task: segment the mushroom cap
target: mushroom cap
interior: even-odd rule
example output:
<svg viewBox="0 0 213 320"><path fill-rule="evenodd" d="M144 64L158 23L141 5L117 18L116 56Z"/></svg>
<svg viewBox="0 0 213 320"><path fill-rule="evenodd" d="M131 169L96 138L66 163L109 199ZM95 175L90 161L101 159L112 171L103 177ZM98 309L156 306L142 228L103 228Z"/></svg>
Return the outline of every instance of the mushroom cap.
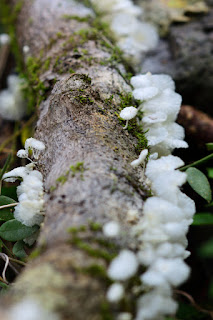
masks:
<svg viewBox="0 0 213 320"><path fill-rule="evenodd" d="M136 108L132 106L128 107L127 107L123 109L120 113L120 118L121 118L125 120L129 120L135 117L136 116L138 111L137 108Z"/></svg>

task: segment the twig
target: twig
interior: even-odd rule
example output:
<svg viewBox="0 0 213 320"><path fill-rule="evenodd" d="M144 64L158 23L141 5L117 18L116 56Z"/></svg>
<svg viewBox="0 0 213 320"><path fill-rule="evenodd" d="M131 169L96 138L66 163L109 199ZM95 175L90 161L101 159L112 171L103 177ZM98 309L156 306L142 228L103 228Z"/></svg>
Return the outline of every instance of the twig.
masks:
<svg viewBox="0 0 213 320"><path fill-rule="evenodd" d="M24 262L10 257L9 260L16 263L20 264L24 266L28 265Z"/></svg>
<svg viewBox="0 0 213 320"><path fill-rule="evenodd" d="M19 271L14 267L12 263L9 262L9 265L13 271L17 274L19 274ZM9 259L10 259L10 258L9 257Z"/></svg>
<svg viewBox="0 0 213 320"><path fill-rule="evenodd" d="M12 207L18 205L18 203L13 203L9 204L0 206L0 210L6 208Z"/></svg>
<svg viewBox="0 0 213 320"><path fill-rule="evenodd" d="M5 260L5 264L2 274L2 279L4 283L8 284L9 282L7 281L6 276L5 274L9 264L9 266L10 266L13 271L17 274L19 274L19 271L14 267L10 261L10 260L16 263L18 263L25 266L26 264L23 262L16 259L11 258L7 255L4 253L0 253L0 257L4 260Z"/></svg>
<svg viewBox="0 0 213 320"><path fill-rule="evenodd" d="M4 280L0 275L0 281L6 284L8 284L8 283L4 281Z"/></svg>
<svg viewBox="0 0 213 320"><path fill-rule="evenodd" d="M2 273L2 277L6 284L7 283L8 283L7 279L6 278L5 273L9 264L9 258L6 254L2 253L0 253L0 257L5 260L5 265Z"/></svg>
<svg viewBox="0 0 213 320"><path fill-rule="evenodd" d="M196 309L201 312L209 314L212 319L213 319L213 311L204 309L197 304L194 299L191 295L181 290L177 290L176 288L175 293L185 296Z"/></svg>
<svg viewBox="0 0 213 320"><path fill-rule="evenodd" d="M205 162L206 162L213 158L213 153L205 157L190 164L180 168L177 170L184 171L188 168L201 165L202 164Z"/></svg>

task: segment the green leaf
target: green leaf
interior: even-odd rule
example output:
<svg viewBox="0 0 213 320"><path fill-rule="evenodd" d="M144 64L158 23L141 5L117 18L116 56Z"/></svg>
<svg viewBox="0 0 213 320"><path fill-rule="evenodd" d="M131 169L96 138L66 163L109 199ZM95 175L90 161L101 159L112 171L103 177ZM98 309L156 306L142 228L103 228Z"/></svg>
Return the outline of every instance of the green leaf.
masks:
<svg viewBox="0 0 213 320"><path fill-rule="evenodd" d="M211 189L209 182L205 175L199 170L196 168L195 168L191 167L193 168L189 168L186 170L187 176L187 180L189 184L195 192L196 192L208 202L209 202L212 200L212 196Z"/></svg>
<svg viewBox="0 0 213 320"><path fill-rule="evenodd" d="M209 295L212 300L213 298L213 277L210 283L209 290Z"/></svg>
<svg viewBox="0 0 213 320"><path fill-rule="evenodd" d="M2 187L1 194L5 196L9 197L15 200L16 201L18 201L17 194L16 195L17 186L12 186L10 187Z"/></svg>
<svg viewBox="0 0 213 320"><path fill-rule="evenodd" d="M206 143L207 149L209 151L213 151L213 143Z"/></svg>
<svg viewBox="0 0 213 320"><path fill-rule="evenodd" d="M188 304L180 301L179 306L176 316L178 319L185 320L206 320L206 314L199 311L194 308L194 306Z"/></svg>
<svg viewBox="0 0 213 320"><path fill-rule="evenodd" d="M2 252L2 249L4 245L2 240L0 238L0 252Z"/></svg>
<svg viewBox="0 0 213 320"><path fill-rule="evenodd" d="M10 153L9 156L8 156L4 165L1 171L0 172L0 180L2 180L2 177L6 171L9 164L11 160L12 156Z"/></svg>
<svg viewBox="0 0 213 320"><path fill-rule="evenodd" d="M34 233L39 228L37 225L30 227L24 225L20 222L15 219L5 222L0 228L0 236L4 239L10 241L15 241L22 240L27 237L28 237Z"/></svg>
<svg viewBox="0 0 213 320"><path fill-rule="evenodd" d="M24 242L22 241L18 241L18 243L17 241L13 247L12 252L19 258L25 258L27 255L24 249Z"/></svg>
<svg viewBox="0 0 213 320"><path fill-rule="evenodd" d="M212 179L213 179L213 168L207 168L208 177Z"/></svg>
<svg viewBox="0 0 213 320"><path fill-rule="evenodd" d="M209 207L207 208L212 207L213 207L213 202L210 203L204 206L207 207Z"/></svg>
<svg viewBox="0 0 213 320"><path fill-rule="evenodd" d="M193 224L191 224L197 226L200 225L198 226L205 225L213 225L213 214L211 213L199 213L195 215L193 219Z"/></svg>
<svg viewBox="0 0 213 320"><path fill-rule="evenodd" d="M0 285L1 289L0 294L2 295L6 292L9 287L8 285L0 281Z"/></svg>
<svg viewBox="0 0 213 320"><path fill-rule="evenodd" d="M14 208L10 207L12 208L7 208L1 209L0 207L0 221L7 221L13 219L14 219L14 214L13 216L12 209ZM4 196L0 196L0 206L6 205L9 204L17 202L15 201L11 198Z"/></svg>
<svg viewBox="0 0 213 320"><path fill-rule="evenodd" d="M0 287L8 289L6 288L10 287L6 284L0 281Z"/></svg>
<svg viewBox="0 0 213 320"><path fill-rule="evenodd" d="M213 238L211 238L211 239L204 243L199 249L199 253L201 257L206 258L213 258Z"/></svg>

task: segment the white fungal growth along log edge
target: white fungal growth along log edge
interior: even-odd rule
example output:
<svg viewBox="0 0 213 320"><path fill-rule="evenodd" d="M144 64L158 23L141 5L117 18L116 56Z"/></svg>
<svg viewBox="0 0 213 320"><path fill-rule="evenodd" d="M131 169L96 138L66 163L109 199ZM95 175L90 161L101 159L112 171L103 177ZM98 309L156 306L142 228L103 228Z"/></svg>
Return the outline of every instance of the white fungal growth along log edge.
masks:
<svg viewBox="0 0 213 320"><path fill-rule="evenodd" d="M135 116L142 111L143 115L142 120L136 119L143 129L148 140L149 148L149 158L145 170L145 174L153 195L144 202L143 215L139 215L131 229L131 235L139 244L135 253L129 249L122 250L119 254L111 263L108 270L108 276L118 285L120 281L126 281L136 273L139 265L146 266L146 271L140 275L141 286L146 287L146 292L138 298L136 320L165 319L165 315L170 315L176 312L178 304L173 298L172 288L180 285L189 278L190 270L184 261L190 254L186 249L188 243L186 236L189 226L192 222L195 211L195 202L181 192L180 188L186 181L186 174L176 170L185 164L179 157L170 154L176 148L184 148L189 147L184 140L184 129L175 122L181 105L181 96L175 92L175 84L169 75L156 75L148 74L131 77L131 83L134 89L133 94L134 98L141 101L138 109L134 110ZM130 163L134 167L145 164L148 153L148 148L141 151L139 158ZM119 113L121 118L131 121L130 117L125 119L125 114L129 112L131 107L127 107ZM117 289L117 301L121 296ZM112 301L109 290L107 298Z"/></svg>

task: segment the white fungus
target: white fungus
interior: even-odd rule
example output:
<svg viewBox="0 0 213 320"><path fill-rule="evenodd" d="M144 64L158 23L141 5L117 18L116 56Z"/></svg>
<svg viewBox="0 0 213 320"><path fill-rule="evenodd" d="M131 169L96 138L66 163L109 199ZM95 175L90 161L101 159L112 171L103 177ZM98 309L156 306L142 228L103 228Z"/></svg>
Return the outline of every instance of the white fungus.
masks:
<svg viewBox="0 0 213 320"><path fill-rule="evenodd" d="M120 113L120 118L123 118L121 119L126 120L126 124L124 128L122 129L127 129L128 125L128 121L132 119L136 116L138 111L137 108L136 108L132 106L128 107L127 107L123 109Z"/></svg>
<svg viewBox="0 0 213 320"><path fill-rule="evenodd" d="M142 17L142 12L141 8L137 6L130 0L92 0L92 3L102 16L103 21L108 23L112 30L117 41L117 44L124 53L127 58L131 58L131 62L136 65L140 63L144 53L155 48L158 42L158 35L156 29L150 23L142 22L138 19Z"/></svg>
<svg viewBox="0 0 213 320"><path fill-rule="evenodd" d="M138 268L138 263L136 255L131 251L129 250L122 250L116 258L112 260L108 269L108 275L111 279L121 281L127 280L135 274Z"/></svg>
<svg viewBox="0 0 213 320"><path fill-rule="evenodd" d="M119 235L120 231L120 226L117 222L113 221L111 221L107 223L103 226L103 231L104 235L110 238L117 237Z"/></svg>
<svg viewBox="0 0 213 320"><path fill-rule="evenodd" d="M4 34L0 34L0 45L4 45L10 43L10 36L8 34L2 33Z"/></svg>
<svg viewBox="0 0 213 320"><path fill-rule="evenodd" d="M127 312L122 312L120 313L119 313L116 319L117 320L132 320L132 314Z"/></svg>
<svg viewBox="0 0 213 320"><path fill-rule="evenodd" d="M113 284L109 287L107 292L107 296L106 296L108 301L111 302L117 302L121 300L123 298L124 294L124 288L122 284L118 283L115 283Z"/></svg>
<svg viewBox="0 0 213 320"><path fill-rule="evenodd" d="M131 165L131 166L135 167L139 166L139 165L144 163L146 158L148 154L148 149L143 149L145 150L142 150L140 154L138 159L135 160L130 163Z"/></svg>
<svg viewBox="0 0 213 320"><path fill-rule="evenodd" d="M17 152L17 156L21 158L27 158L28 156L28 151L25 150L25 149L21 149Z"/></svg>
<svg viewBox="0 0 213 320"><path fill-rule="evenodd" d="M40 303L36 302L35 299L23 299L23 300L14 305L9 311L8 314L8 320L55 320L59 320L59 317L55 314L43 308Z"/></svg>
<svg viewBox="0 0 213 320"><path fill-rule="evenodd" d="M4 180L9 182L13 182L20 177L23 180L17 188L17 194L19 202L14 211L14 217L23 224L27 226L39 225L43 220L44 216L43 209L44 204L43 195L43 178L41 173L37 170L33 170L35 165L34 163L30 163L24 167L18 167L3 175ZM45 145L40 141L33 138L28 138L25 143L25 149L22 149L17 152L17 155L22 158L27 158L29 149L31 149L35 158L37 159L40 153L45 150Z"/></svg>
<svg viewBox="0 0 213 320"><path fill-rule="evenodd" d="M10 75L7 79L8 88L1 91L0 92L0 116L7 120L11 120L13 121L22 119L26 112L26 103L23 97L22 89L23 85L23 80L17 76L15 75Z"/></svg>
<svg viewBox="0 0 213 320"><path fill-rule="evenodd" d="M25 45L23 47L23 52L24 54L28 54L30 51L30 50L29 46Z"/></svg>
<svg viewBox="0 0 213 320"><path fill-rule="evenodd" d="M138 88L134 90L133 91L133 95L136 100L142 100L140 101L148 100L154 97L159 93L159 89L155 87L149 87L147 88Z"/></svg>
<svg viewBox="0 0 213 320"><path fill-rule="evenodd" d="M170 155L174 148L184 148L188 146L184 140L184 129L174 122L180 109L181 101L181 96L174 92L175 87L174 82L169 75L154 75L148 73L132 77L131 82L134 88L133 93L134 98L141 101L138 112L143 111L143 120L137 119L138 125L142 126L148 141L150 156L145 171L146 179L153 195L144 202L143 213L137 215L131 230L138 243L137 257L130 251L136 264L134 272L138 271L138 264L144 265L147 269L140 277L143 287L148 290L138 299L136 320L164 320L165 316L175 314L178 304L172 299L172 287L181 285L189 276L190 271L184 260L191 254L186 250L187 244L186 234L195 212L195 202L181 192L180 188L186 181L186 173L176 170L185 164L180 158ZM119 254L111 263L108 270L109 277L114 280L123 281L129 278L129 274L133 275L132 263L127 264L126 255L121 255L127 250L122 250ZM138 159L134 160L131 164L134 168L145 161L149 150L145 149L141 153Z"/></svg>

